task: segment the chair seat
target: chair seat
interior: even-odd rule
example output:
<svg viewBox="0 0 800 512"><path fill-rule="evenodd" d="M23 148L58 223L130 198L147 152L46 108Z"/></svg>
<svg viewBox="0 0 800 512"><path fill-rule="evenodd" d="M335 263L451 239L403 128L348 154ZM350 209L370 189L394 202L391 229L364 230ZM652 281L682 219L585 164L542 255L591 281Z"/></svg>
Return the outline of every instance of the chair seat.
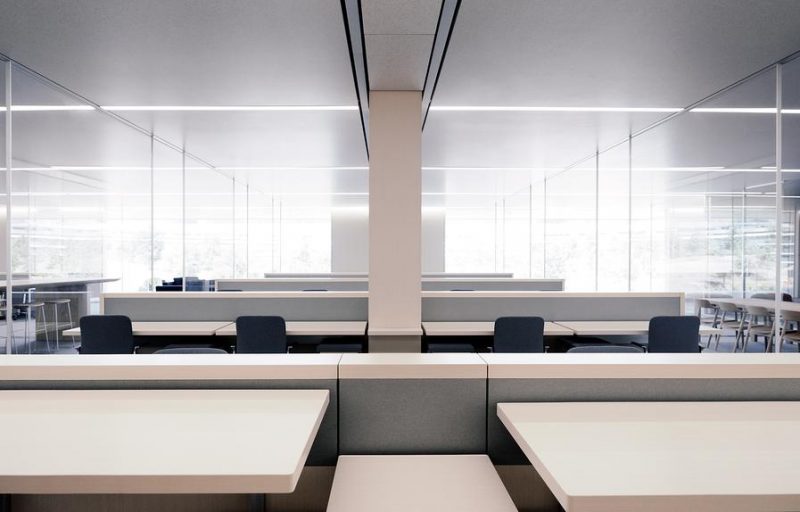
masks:
<svg viewBox="0 0 800 512"><path fill-rule="evenodd" d="M27 302L25 303L17 303L12 305L15 307L25 307L29 308L34 307L44 307L44 302Z"/></svg>
<svg viewBox="0 0 800 512"><path fill-rule="evenodd" d="M71 299L47 299L49 300L44 300L44 303L49 304L67 304L71 302Z"/></svg>

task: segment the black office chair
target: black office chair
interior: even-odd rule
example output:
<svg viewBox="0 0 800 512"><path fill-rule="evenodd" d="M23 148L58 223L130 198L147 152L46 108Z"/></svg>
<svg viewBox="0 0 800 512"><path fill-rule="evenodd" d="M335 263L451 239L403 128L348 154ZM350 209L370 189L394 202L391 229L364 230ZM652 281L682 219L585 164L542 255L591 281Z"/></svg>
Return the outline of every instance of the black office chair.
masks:
<svg viewBox="0 0 800 512"><path fill-rule="evenodd" d="M286 325L284 319L279 316L241 316L236 319L236 353L286 353L288 348L286 333Z"/></svg>
<svg viewBox="0 0 800 512"><path fill-rule="evenodd" d="M472 344L462 343L428 343L427 350L428 353L473 353L476 351L474 346Z"/></svg>
<svg viewBox="0 0 800 512"><path fill-rule="evenodd" d="M165 348L154 351L153 354L229 354L225 350L217 348L203 347L178 347L174 348Z"/></svg>
<svg viewBox="0 0 800 512"><path fill-rule="evenodd" d="M494 339L493 352L498 353L544 353L544 319L540 317L501 317L496 319L494 327Z"/></svg>
<svg viewBox="0 0 800 512"><path fill-rule="evenodd" d="M695 316L659 316L651 318L649 325L647 351L653 353L699 353L699 333L700 319Z"/></svg>
<svg viewBox="0 0 800 512"><path fill-rule="evenodd" d="M591 345L574 347L567 350L567 353L643 353L642 349L638 347L629 345L613 345L610 344L606 345Z"/></svg>
<svg viewBox="0 0 800 512"><path fill-rule="evenodd" d="M85 354L133 354L135 347L131 321L127 316L117 315L91 315L80 318L81 345L78 353Z"/></svg>
<svg viewBox="0 0 800 512"><path fill-rule="evenodd" d="M359 343L322 343L317 346L317 353L363 353L363 346Z"/></svg>

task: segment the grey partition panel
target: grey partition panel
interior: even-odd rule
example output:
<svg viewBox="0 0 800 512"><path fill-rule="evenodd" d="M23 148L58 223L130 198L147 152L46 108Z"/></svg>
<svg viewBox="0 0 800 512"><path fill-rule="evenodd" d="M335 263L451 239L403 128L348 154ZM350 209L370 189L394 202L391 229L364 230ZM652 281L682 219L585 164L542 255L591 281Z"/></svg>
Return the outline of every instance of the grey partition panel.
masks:
<svg viewBox="0 0 800 512"><path fill-rule="evenodd" d="M341 454L453 454L486 453L486 379L340 379L339 446Z"/></svg>
<svg viewBox="0 0 800 512"><path fill-rule="evenodd" d="M796 379L489 379L488 390L488 453L495 464L525 464L529 462L497 416L497 404L505 402L654 401L793 401L800 400L800 380Z"/></svg>
<svg viewBox="0 0 800 512"><path fill-rule="evenodd" d="M169 293L164 293L165 297L149 295L144 297L104 297L104 314L108 315L117 314L129 316L133 321L234 321L238 316L251 315L276 315L284 317L288 321L365 321L367 317L367 297L231 297L230 295L218 297L168 297Z"/></svg>
<svg viewBox="0 0 800 512"><path fill-rule="evenodd" d="M563 296L548 295L539 297L422 297L422 321L493 321L502 316L530 315L543 317L546 321L593 320L604 321L623 320L648 320L656 315L681 315L681 298L677 296L634 297L622 296Z"/></svg>
<svg viewBox="0 0 800 512"><path fill-rule="evenodd" d="M440 291L463 290L486 291L563 291L564 280L525 280L503 279L498 280L488 279L458 279L436 280L427 280L423 277L422 284L422 291Z"/></svg>
<svg viewBox="0 0 800 512"><path fill-rule="evenodd" d="M338 458L338 407L339 403L337 383L337 379L312 379L238 380L209 380L118 380L34 381L0 381L0 390L61 389L326 389L330 391L329 404L308 457L306 465L315 466L335 466ZM160 425L153 425L150 431L142 432L142 436L158 436ZM217 441L224 444L230 440L222 438Z"/></svg>
<svg viewBox="0 0 800 512"><path fill-rule="evenodd" d="M232 281L219 279L216 283L216 287L217 291L228 291L232 290L241 291L300 291L313 290L336 291L368 291L368 283L365 279L357 280L335 279L337 280L309 280L305 281L285 280L252 280Z"/></svg>

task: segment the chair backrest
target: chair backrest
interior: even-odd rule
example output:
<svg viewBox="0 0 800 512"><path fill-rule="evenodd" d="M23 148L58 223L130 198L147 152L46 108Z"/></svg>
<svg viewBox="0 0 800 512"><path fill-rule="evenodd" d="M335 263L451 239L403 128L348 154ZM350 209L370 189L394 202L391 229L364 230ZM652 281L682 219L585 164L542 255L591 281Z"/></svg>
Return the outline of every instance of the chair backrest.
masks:
<svg viewBox="0 0 800 512"><path fill-rule="evenodd" d="M494 326L494 343L493 350L497 353L544 353L544 319L540 317L530 317L501 317L496 319Z"/></svg>
<svg viewBox="0 0 800 512"><path fill-rule="evenodd" d="M740 311L740 307L732 303L720 301L716 303L720 310L724 312L736 312Z"/></svg>
<svg viewBox="0 0 800 512"><path fill-rule="evenodd" d="M769 317L771 314L770 310L764 307L756 306L746 306L745 309L750 316L758 317L761 316L765 317Z"/></svg>
<svg viewBox="0 0 800 512"><path fill-rule="evenodd" d="M717 309L709 300L705 299L695 299L695 304L696 312L699 316L703 310L708 309Z"/></svg>
<svg viewBox="0 0 800 512"><path fill-rule="evenodd" d="M651 319L649 325L648 352L657 353L697 353L699 349L699 333L700 319L694 316L658 316Z"/></svg>
<svg viewBox="0 0 800 512"><path fill-rule="evenodd" d="M781 312L781 316L784 321L795 322L800 322L800 312L796 311L782 310Z"/></svg>
<svg viewBox="0 0 800 512"><path fill-rule="evenodd" d="M643 350L636 346L624 345L588 345L586 346L580 346L571 348L566 352L571 353L643 353Z"/></svg>
<svg viewBox="0 0 800 512"><path fill-rule="evenodd" d="M279 316L241 316L236 319L236 353L287 353L286 327L284 319Z"/></svg>
<svg viewBox="0 0 800 512"><path fill-rule="evenodd" d="M80 318L81 343L80 354L133 354L135 346L130 317L119 315L91 315Z"/></svg>
<svg viewBox="0 0 800 512"><path fill-rule="evenodd" d="M153 354L228 354L225 350L217 348L205 347L176 347L172 348L167 348L156 350Z"/></svg>

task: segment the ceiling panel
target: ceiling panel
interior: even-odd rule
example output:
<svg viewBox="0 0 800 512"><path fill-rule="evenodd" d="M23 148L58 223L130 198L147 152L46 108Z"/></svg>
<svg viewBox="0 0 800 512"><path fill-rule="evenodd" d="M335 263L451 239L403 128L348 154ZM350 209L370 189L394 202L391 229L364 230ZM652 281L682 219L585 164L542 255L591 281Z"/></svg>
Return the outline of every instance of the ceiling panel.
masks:
<svg viewBox="0 0 800 512"><path fill-rule="evenodd" d="M424 83L434 35L366 35L366 50L369 69L370 85L371 90L422 90Z"/></svg>
<svg viewBox="0 0 800 512"><path fill-rule="evenodd" d="M0 51L100 104L123 105L244 105L275 104L356 104L346 39L339 2L327 0L238 0L232 3L213 0L105 0L101 3L94 0L27 0L23 2L0 2Z"/></svg>

